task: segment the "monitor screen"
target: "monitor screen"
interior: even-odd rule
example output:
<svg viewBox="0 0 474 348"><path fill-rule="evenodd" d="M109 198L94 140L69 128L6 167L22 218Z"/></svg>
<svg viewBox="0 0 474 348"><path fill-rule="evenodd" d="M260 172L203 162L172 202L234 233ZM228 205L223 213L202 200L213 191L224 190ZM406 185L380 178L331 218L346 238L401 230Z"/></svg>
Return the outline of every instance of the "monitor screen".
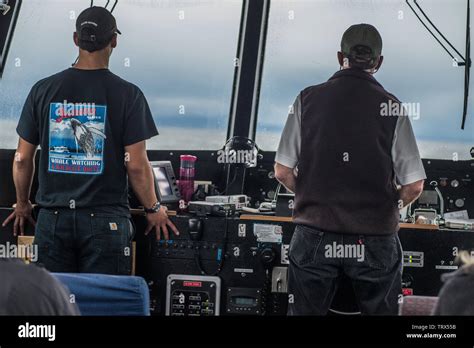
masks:
<svg viewBox="0 0 474 348"><path fill-rule="evenodd" d="M156 193L160 202L165 203L172 203L180 201L180 195L179 190L177 186L174 172L170 161L157 161L155 162L150 162L152 167L155 181Z"/></svg>
<svg viewBox="0 0 474 348"><path fill-rule="evenodd" d="M153 169L155 177L155 181L161 197L164 197L172 195L172 190L166 171L164 167L154 167Z"/></svg>
<svg viewBox="0 0 474 348"><path fill-rule="evenodd" d="M425 190L421 195L418 201L420 205L438 205L438 196L435 190Z"/></svg>

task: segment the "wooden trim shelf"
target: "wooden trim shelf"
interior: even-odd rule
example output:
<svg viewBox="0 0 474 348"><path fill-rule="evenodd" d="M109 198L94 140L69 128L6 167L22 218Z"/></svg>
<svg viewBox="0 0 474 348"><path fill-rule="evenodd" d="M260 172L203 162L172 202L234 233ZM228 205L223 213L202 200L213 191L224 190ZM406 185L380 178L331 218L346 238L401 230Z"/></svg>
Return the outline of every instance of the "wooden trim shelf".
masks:
<svg viewBox="0 0 474 348"><path fill-rule="evenodd" d="M264 221L283 222L291 222L293 221L292 217L271 216L265 215L258 215L244 214L246 215L241 215L240 218L242 220L247 220Z"/></svg>
<svg viewBox="0 0 474 348"><path fill-rule="evenodd" d="M271 216L261 215L253 215L248 214L244 215L241 215L240 218L242 220L265 221L278 222L291 222L293 221L292 217ZM400 229L413 229L434 230L439 230L439 225L423 224L400 223Z"/></svg>
<svg viewBox="0 0 474 348"><path fill-rule="evenodd" d="M439 226L438 225L430 224L420 224L404 223L400 223L400 228L403 229L414 229L433 230L439 230Z"/></svg>

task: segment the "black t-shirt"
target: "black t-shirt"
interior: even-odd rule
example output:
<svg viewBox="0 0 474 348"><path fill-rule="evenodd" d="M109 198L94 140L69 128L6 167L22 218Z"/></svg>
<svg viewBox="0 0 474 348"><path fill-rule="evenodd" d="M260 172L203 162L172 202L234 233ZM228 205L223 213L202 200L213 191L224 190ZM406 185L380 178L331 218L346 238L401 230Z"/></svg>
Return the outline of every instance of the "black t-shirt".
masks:
<svg viewBox="0 0 474 348"><path fill-rule="evenodd" d="M82 70L71 68L40 81L34 85L25 103L17 129L18 136L30 143L41 146L38 175L39 187L35 202L44 208L96 208L128 214L128 184L125 163L125 147L148 139L158 134L148 103L139 88L115 75L107 69L93 70Z"/></svg>

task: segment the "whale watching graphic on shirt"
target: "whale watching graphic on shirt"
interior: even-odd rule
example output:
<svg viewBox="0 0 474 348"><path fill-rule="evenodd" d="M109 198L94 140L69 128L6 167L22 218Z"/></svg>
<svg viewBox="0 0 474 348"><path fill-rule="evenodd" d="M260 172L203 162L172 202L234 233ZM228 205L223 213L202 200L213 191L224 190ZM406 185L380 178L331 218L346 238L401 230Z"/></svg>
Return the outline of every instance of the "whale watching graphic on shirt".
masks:
<svg viewBox="0 0 474 348"><path fill-rule="evenodd" d="M61 103L50 103L49 152L49 172L56 172L74 174L82 174L97 175L102 173L104 166L103 155L106 136L105 133L105 126L107 106L103 105L96 105L93 103L69 103L65 101Z"/></svg>

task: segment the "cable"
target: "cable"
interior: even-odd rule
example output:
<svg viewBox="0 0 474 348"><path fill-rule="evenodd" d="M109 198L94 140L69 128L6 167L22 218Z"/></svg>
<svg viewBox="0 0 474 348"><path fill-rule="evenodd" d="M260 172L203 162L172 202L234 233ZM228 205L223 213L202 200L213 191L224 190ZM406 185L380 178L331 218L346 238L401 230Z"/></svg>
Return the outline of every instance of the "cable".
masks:
<svg viewBox="0 0 474 348"><path fill-rule="evenodd" d="M196 249L195 254L195 258L196 264L201 274L210 276L214 276L218 275L221 271L223 267L228 237L228 216L226 212L225 223L225 229L223 241L222 254L218 264L218 266L215 272L211 273L206 272L202 266L201 260L199 252L199 249Z"/></svg>
<svg viewBox="0 0 474 348"><path fill-rule="evenodd" d="M440 215L442 219L444 216L445 210L444 203L444 199L441 192L438 187L434 187L434 189L438 196L440 203Z"/></svg>
<svg viewBox="0 0 474 348"><path fill-rule="evenodd" d="M224 265L224 261L227 249L228 235L228 223L229 213L230 212L226 211L225 219L225 223L224 236L222 242L223 246L222 247L222 252L220 260L219 260L217 268L215 272L211 273L206 272L202 266L202 264L200 256L199 249L195 249L195 261L197 266L199 270L202 275L214 276L218 275L221 271Z"/></svg>
<svg viewBox="0 0 474 348"><path fill-rule="evenodd" d="M335 314L348 316L349 315L360 315L363 313L359 312L346 312L338 311L333 309L329 309L329 311Z"/></svg>
<svg viewBox="0 0 474 348"><path fill-rule="evenodd" d="M456 49L444 35L440 32L436 26L429 18L425 13L421 7L417 2L417 0L413 0L415 4L426 19L438 33L459 56L465 61L467 61L466 60L462 54Z"/></svg>
<svg viewBox="0 0 474 348"><path fill-rule="evenodd" d="M464 83L464 93L463 108L461 129L464 131L467 115L469 96L470 72L471 65L470 44L470 0L467 0L466 34L466 50L465 57L461 54L441 32L431 20L416 0L412 0L423 16L442 38L456 53L463 61L459 62L458 60L439 39L421 18L410 3L409 0L405 0L408 6L418 19L418 20L448 54L457 64L457 66L465 66Z"/></svg>
<svg viewBox="0 0 474 348"><path fill-rule="evenodd" d="M112 14L115 8L118 3L118 0L116 0L111 10L110 11Z"/></svg>
<svg viewBox="0 0 474 348"><path fill-rule="evenodd" d="M281 190L282 184L280 183L278 183L273 199L273 202L276 202L278 198L278 196Z"/></svg>
<svg viewBox="0 0 474 348"><path fill-rule="evenodd" d="M409 2L409 0L405 0L407 4L418 19L420 22L433 37L448 54L452 59L452 60L457 61L455 57L451 53L436 36L429 28L420 17L416 12Z"/></svg>
<svg viewBox="0 0 474 348"><path fill-rule="evenodd" d="M232 168L232 164L228 163L230 164L227 164L228 175L227 176L226 185L225 189L222 194L223 194L227 195L229 187L236 181L237 175L237 167L234 167L234 174L232 179L230 180L229 181L230 175L230 173Z"/></svg>

